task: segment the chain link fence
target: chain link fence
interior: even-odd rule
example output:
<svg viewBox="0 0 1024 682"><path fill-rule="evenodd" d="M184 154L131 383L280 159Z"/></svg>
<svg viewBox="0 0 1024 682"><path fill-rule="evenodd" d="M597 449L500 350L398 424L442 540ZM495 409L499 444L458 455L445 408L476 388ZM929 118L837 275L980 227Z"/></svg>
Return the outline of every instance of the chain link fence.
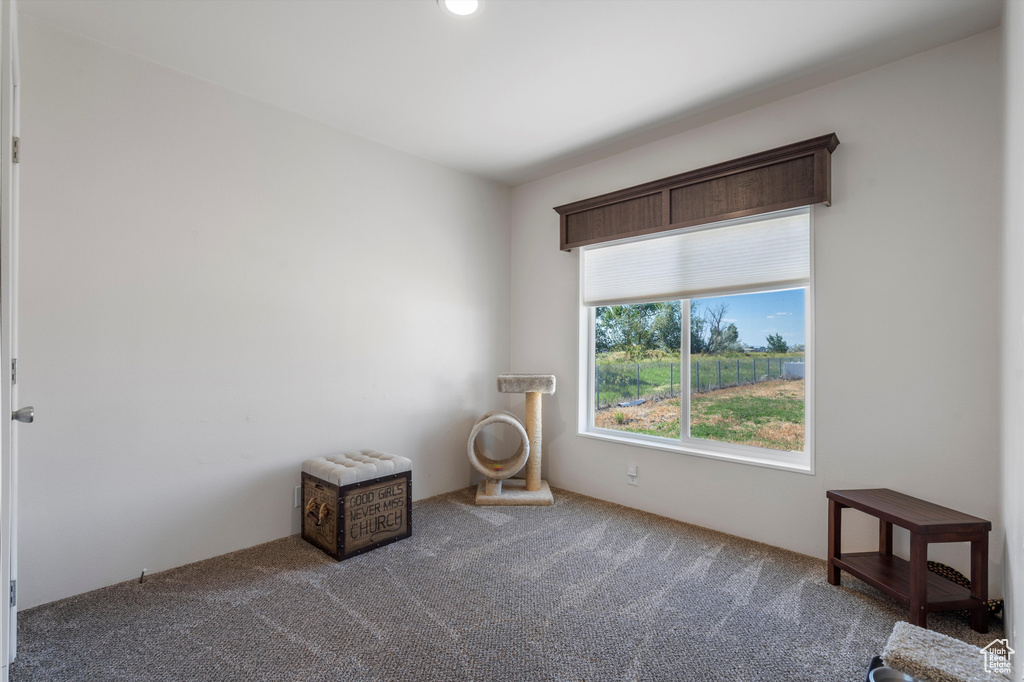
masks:
<svg viewBox="0 0 1024 682"><path fill-rule="evenodd" d="M668 362L598 364L595 368L595 405L597 409L624 405L654 398L674 397L679 395L686 380L685 375L681 377L681 363ZM763 358L692 358L690 364L690 393L701 392L786 378L803 378L803 356L786 356Z"/></svg>

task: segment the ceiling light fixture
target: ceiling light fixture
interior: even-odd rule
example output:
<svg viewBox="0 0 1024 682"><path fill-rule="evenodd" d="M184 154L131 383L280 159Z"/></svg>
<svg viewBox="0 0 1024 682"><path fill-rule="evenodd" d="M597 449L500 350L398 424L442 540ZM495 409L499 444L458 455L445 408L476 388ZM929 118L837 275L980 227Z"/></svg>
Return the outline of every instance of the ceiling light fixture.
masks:
<svg viewBox="0 0 1024 682"><path fill-rule="evenodd" d="M437 4L443 9L452 14L459 16L468 16L473 14L478 11L480 4L480 0L437 0Z"/></svg>

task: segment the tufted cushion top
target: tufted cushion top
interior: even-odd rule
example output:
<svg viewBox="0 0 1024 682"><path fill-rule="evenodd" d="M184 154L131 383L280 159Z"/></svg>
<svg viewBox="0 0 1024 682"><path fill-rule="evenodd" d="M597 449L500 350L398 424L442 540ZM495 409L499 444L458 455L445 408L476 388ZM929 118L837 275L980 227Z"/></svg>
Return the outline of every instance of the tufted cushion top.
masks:
<svg viewBox="0 0 1024 682"><path fill-rule="evenodd" d="M340 454L308 459L303 463L302 471L336 485L343 486L369 480L388 475L412 470L412 461L405 457L368 450L362 450L357 454Z"/></svg>

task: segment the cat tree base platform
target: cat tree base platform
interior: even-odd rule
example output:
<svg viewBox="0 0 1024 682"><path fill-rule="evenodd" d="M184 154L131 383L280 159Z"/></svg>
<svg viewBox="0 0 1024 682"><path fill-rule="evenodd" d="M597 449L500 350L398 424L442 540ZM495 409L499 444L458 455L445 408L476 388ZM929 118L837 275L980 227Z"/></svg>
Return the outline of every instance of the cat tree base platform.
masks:
<svg viewBox="0 0 1024 682"><path fill-rule="evenodd" d="M553 505L553 497L548 482L543 480L540 481L540 489L535 491L527 491L526 486L526 481L522 479L506 479L501 481L500 490L495 494L488 494L486 490L488 480L479 481L475 503L482 506L548 506Z"/></svg>

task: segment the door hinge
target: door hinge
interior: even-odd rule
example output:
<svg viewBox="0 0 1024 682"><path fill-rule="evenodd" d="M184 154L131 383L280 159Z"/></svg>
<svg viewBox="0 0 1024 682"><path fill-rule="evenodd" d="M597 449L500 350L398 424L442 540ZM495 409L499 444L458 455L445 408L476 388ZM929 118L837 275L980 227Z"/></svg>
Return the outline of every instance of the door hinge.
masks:
<svg viewBox="0 0 1024 682"><path fill-rule="evenodd" d="M16 580L11 580L10 587L10 606L14 608L17 604L17 589Z"/></svg>
<svg viewBox="0 0 1024 682"><path fill-rule="evenodd" d="M11 360L11 376L12 384L17 384L17 358Z"/></svg>
<svg viewBox="0 0 1024 682"><path fill-rule="evenodd" d="M20 163L20 137L13 137L12 150L12 160L14 164Z"/></svg>

